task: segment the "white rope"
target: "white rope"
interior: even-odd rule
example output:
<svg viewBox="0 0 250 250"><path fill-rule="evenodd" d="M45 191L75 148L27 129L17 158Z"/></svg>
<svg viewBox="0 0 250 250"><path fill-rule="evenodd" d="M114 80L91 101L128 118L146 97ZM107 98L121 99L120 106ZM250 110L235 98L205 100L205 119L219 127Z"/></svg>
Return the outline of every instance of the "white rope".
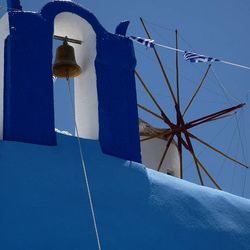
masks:
<svg viewBox="0 0 250 250"><path fill-rule="evenodd" d="M244 65L238 64L231 62L223 60L219 60L218 62L219 62L233 66L242 68L250 70L250 67ZM154 43L154 45L165 48L170 50L177 51L183 53L185 53L185 51L180 49L176 49L176 48L165 45L160 44L156 43ZM195 53L195 54L200 55L200 54ZM207 57L209 56L204 56L206 57ZM190 52L193 53L195 52ZM201 55L203 56L205 55Z"/></svg>
<svg viewBox="0 0 250 250"><path fill-rule="evenodd" d="M171 50L183 53L185 53L185 51L180 49L176 49L176 48L165 45L159 44L158 43L154 43L154 45L165 48Z"/></svg>
<svg viewBox="0 0 250 250"><path fill-rule="evenodd" d="M69 78L67 78L67 82L69 95L73 113L74 123L76 131L79 148L80 155L81 159L81 164L82 166L87 189L88 197L90 205L92 217L95 231L97 243L98 245L98 250L101 250L101 245L98 230L96 220L92 198L89 184L87 172L85 163L83 155L83 152L80 140L79 132L76 121L74 113L74 106L73 99L70 88L70 82Z"/></svg>
<svg viewBox="0 0 250 250"><path fill-rule="evenodd" d="M250 67L239 64L234 63L222 60L220 60L220 62L226 64L238 67L250 70Z"/></svg>
<svg viewBox="0 0 250 250"><path fill-rule="evenodd" d="M153 45L164 48L169 50L176 51L181 53L185 53L187 51L185 51L181 49L177 49L173 47L157 43L153 42ZM233 66L242 68L250 70L250 67L244 65L238 64L231 62L223 60L218 59L220 60L216 61L219 62ZM137 41L130 38L130 37L128 37L132 40L136 42L142 44L140 45L145 45ZM202 55L194 52L188 51L188 52L193 53L198 55ZM201 56L208 57L210 56L203 55Z"/></svg>
<svg viewBox="0 0 250 250"><path fill-rule="evenodd" d="M238 64L231 62L223 60L219 60L219 62L233 66L242 68L250 70L250 67L244 65ZM185 51L180 49L177 49L173 47L157 43L154 42L153 44L159 47L165 48L170 50L177 51L181 53L185 53ZM20 9L10 8L8 9L2 5L0 5L0 12L1 10L1 9L7 11L15 10L20 11ZM129 36L128 38L132 40ZM142 43L138 42L136 43L140 43L140 44ZM134 39L133 41L135 41ZM193 53L192 51L191 53Z"/></svg>

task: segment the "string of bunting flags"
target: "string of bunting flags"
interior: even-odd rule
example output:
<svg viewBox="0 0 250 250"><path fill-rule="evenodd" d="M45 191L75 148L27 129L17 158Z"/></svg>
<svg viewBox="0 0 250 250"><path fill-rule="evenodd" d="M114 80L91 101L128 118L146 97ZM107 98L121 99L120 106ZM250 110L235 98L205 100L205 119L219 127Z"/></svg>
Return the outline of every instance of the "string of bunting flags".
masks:
<svg viewBox="0 0 250 250"><path fill-rule="evenodd" d="M165 45L159 44L154 41L156 40L144 38L140 37L130 36L128 38L133 41L145 46L148 48L153 48L156 46L163 47L163 48L171 50L181 52L179 53L183 53L183 58L187 61L191 62L192 63L197 63L204 62L202 63L211 62L219 62L233 66L242 68L250 70L250 67L223 60L218 59L213 57L203 55L188 51L186 51Z"/></svg>
<svg viewBox="0 0 250 250"><path fill-rule="evenodd" d="M183 56L185 60L190 60L188 61L196 63L201 62L219 62L220 60L216 58L200 55L195 53L189 52L186 51Z"/></svg>
<svg viewBox="0 0 250 250"><path fill-rule="evenodd" d="M151 39L144 38L140 37L130 36L126 38L128 38L133 41L145 46L148 48L153 48L156 46L175 51L182 53L185 60L190 62L193 63L197 63L204 62L202 63L211 62L218 62L226 64L233 66L242 68L250 70L250 67L244 65L238 64L231 62L204 55L198 54L190 51L186 51L169 46L161 44L156 43L155 40ZM2 5L0 5L0 10L8 11L7 8ZM11 8L11 10L16 10L13 8Z"/></svg>

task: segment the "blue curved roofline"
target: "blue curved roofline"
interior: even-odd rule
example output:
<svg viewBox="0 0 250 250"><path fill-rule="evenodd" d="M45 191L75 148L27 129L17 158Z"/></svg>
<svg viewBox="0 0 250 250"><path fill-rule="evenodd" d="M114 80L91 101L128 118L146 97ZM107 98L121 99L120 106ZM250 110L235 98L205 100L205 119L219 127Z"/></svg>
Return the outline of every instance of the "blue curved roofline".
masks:
<svg viewBox="0 0 250 250"><path fill-rule="evenodd" d="M78 15L86 20L92 27L96 34L100 35L105 33L109 33L104 28L99 22L95 16L89 11L84 8L78 4L72 2L62 1L53 1L55 2L50 2L45 5L41 10L41 14L47 21L54 22L55 17L59 14L63 12L71 12Z"/></svg>

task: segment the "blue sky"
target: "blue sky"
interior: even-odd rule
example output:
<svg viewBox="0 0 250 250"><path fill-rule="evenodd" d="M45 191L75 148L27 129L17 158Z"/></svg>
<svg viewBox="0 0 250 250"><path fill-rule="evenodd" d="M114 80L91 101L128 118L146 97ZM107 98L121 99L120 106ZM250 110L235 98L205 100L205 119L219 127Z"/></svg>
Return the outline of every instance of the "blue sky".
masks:
<svg viewBox="0 0 250 250"><path fill-rule="evenodd" d="M250 2L245 0L237 1L216 0L204 1L193 0L185 1L166 1L162 0L148 1L126 1L108 0L104 1L88 0L75 1L93 12L105 28L110 32L114 32L116 26L123 20L131 20L128 35L146 37L138 17L143 17L154 39L159 43L174 46L175 42L174 30L179 29L179 47L184 50L189 50L226 60L250 66L249 48L250 42L249 22L250 16ZM248 106L238 113L237 118L233 117L196 128L193 132L212 144L249 165L249 146L247 141L250 137L248 129L250 124L249 113L249 102L247 98L250 90L249 80L250 76L250 71L217 63L212 66L217 78L210 72L208 78L186 117L189 120L235 105L241 102L246 102ZM250 174L240 168L198 145L195 145L200 156L200 159L225 190L250 198ZM153 52L135 43L135 49L137 58L138 70L152 91L171 118L175 119L174 107L155 58ZM180 71L181 99L182 109L186 105L207 67L207 64L191 64L183 61L180 54ZM56 125L59 129L72 131L72 122L66 89L61 85L55 88ZM175 52L159 49L162 60L173 86L175 86ZM196 182L198 181L193 164L188 154L185 158L184 176L189 180ZM47 1L35 0L22 0L23 10L39 11ZM138 83L138 102L156 111L152 103ZM140 111L141 117L158 127L165 126L148 115ZM243 193L243 184L246 177L247 183ZM245 157L244 157L240 146L243 145ZM222 90L221 83L225 87L226 92ZM2 6L7 4L1 0ZM205 181L209 185L209 181Z"/></svg>

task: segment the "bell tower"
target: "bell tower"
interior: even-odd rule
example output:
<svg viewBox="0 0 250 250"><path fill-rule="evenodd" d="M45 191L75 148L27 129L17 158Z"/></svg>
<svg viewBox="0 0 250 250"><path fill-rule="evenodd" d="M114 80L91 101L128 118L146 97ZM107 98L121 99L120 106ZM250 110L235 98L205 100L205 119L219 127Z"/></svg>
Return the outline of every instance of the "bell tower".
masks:
<svg viewBox="0 0 250 250"><path fill-rule="evenodd" d="M70 1L54 1L46 4L40 13L24 12L18 0L8 0L8 15L5 22L2 21L0 29L6 29L5 36L1 38L4 51L2 66L3 70L2 85L0 95L2 90L2 121L2 131L3 139L7 140L47 145L56 145L56 136L54 122L53 83L52 60L52 49L54 35L71 37L83 41L82 45L69 44L74 47L76 60L81 68L81 74L75 78L75 109L76 121L82 138L99 140L103 152L112 155L125 159L140 162L140 150L137 107L134 71L136 63L132 42L125 36L128 23L119 24L115 34L107 32L101 25L93 14L80 6Z"/></svg>

